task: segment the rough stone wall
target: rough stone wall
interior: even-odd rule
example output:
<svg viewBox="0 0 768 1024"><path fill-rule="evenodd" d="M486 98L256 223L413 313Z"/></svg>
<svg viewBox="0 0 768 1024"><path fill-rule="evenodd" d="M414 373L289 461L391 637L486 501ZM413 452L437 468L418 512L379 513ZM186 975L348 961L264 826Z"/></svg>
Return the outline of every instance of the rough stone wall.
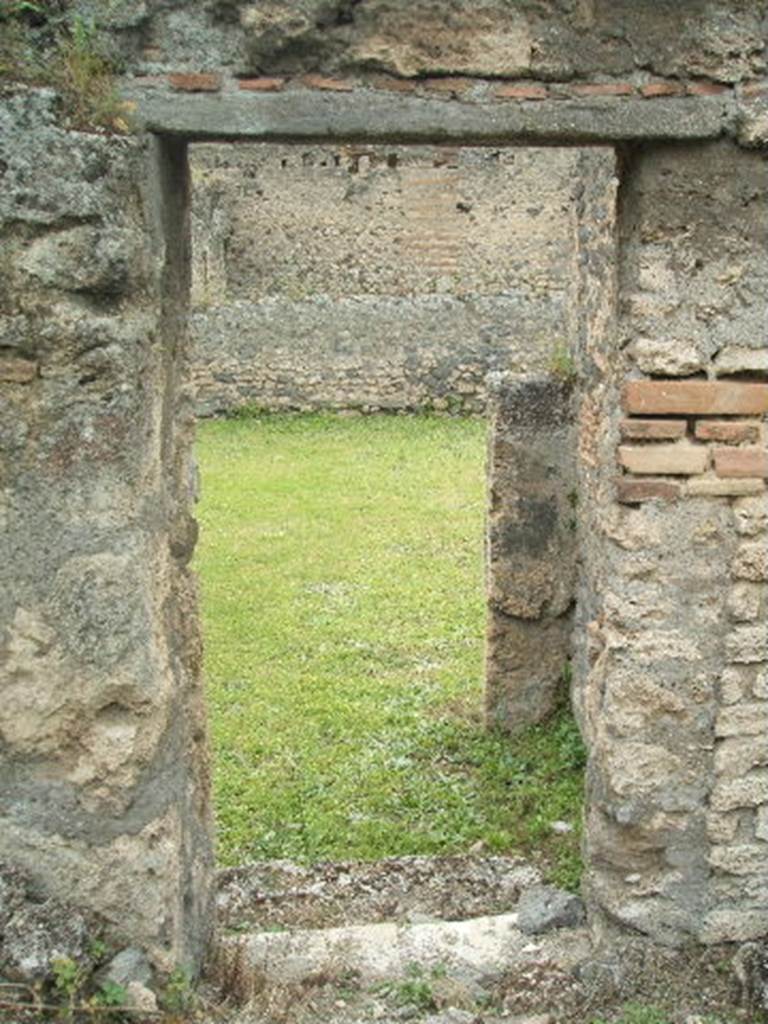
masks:
<svg viewBox="0 0 768 1024"><path fill-rule="evenodd" d="M571 284L575 247L574 193L578 160L577 149L334 146L239 145L191 146L193 189L193 327L198 408L204 413L219 412L250 402L263 407L398 409L430 408L477 412L485 408L487 372L544 370L571 348L575 314Z"/></svg>
<svg viewBox="0 0 768 1024"><path fill-rule="evenodd" d="M194 583L186 567L194 541L189 474L190 404L184 393L183 227L179 197L183 189L183 158L140 140L64 131L56 123L55 96L19 89L0 100L0 261L0 438L2 442L0 513L0 859L28 872L46 896L62 898L101 918L110 939L144 945L160 968L198 961L210 927L208 880L210 856L207 766ZM141 190L139 183L154 179L164 194Z"/></svg>
<svg viewBox="0 0 768 1024"><path fill-rule="evenodd" d="M505 0L486 0L470 4L463 0L363 0L297 0L288 4L280 0L208 0L168 4L166 0L121 0L110 5L108 19L123 58L143 74L169 71L231 71L235 74L376 71L402 76L474 75L510 79L563 80L603 76L626 76L638 69L669 77L703 77L726 83L757 76L766 69L765 3L753 0L713 3L709 0L688 0L683 4L644 0L520 0L512 6ZM95 0L77 0L84 10L93 9Z"/></svg>
<svg viewBox="0 0 768 1024"><path fill-rule="evenodd" d="M646 149L627 158L619 206L621 239L619 320L606 317L597 335L606 339L591 382L588 363L582 417L582 487L585 523L576 700L590 749L586 843L587 891L602 923L620 922L667 942L748 940L768 933L768 844L765 837L768 632L766 625L768 522L766 415L768 411L765 322L766 208L755 200L767 181L764 157L722 144Z"/></svg>

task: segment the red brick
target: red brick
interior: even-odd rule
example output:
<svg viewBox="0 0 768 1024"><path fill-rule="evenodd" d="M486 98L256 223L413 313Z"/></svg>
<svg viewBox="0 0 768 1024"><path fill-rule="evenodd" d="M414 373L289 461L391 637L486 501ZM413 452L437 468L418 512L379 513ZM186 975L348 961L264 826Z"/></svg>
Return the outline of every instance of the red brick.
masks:
<svg viewBox="0 0 768 1024"><path fill-rule="evenodd" d="M730 381L695 381L639 380L629 382L625 385L623 398L625 411L631 414L650 415L761 415L768 412L768 384Z"/></svg>
<svg viewBox="0 0 768 1024"><path fill-rule="evenodd" d="M221 76L214 73L177 73L168 75L168 81L172 88L178 91L195 92L215 92L221 89Z"/></svg>
<svg viewBox="0 0 768 1024"><path fill-rule="evenodd" d="M674 443L662 443L651 445L634 446L628 445L619 447L618 452L619 462L632 473L643 475L696 475L705 472L709 461L709 452L706 447L682 441Z"/></svg>
<svg viewBox="0 0 768 1024"><path fill-rule="evenodd" d="M130 85L142 88L147 88L160 87L165 85L167 80L165 75L145 75L141 76L136 76L130 80Z"/></svg>
<svg viewBox="0 0 768 1024"><path fill-rule="evenodd" d="M627 504L635 504L654 499L668 500L676 500L681 494L681 485L674 481L650 478L642 479L634 479L630 477L621 477L617 482L617 494L619 502Z"/></svg>
<svg viewBox="0 0 768 1024"><path fill-rule="evenodd" d="M431 78L423 79L421 83L427 90L443 94L460 95L466 92L473 85L473 80L468 78L450 77L443 78Z"/></svg>
<svg viewBox="0 0 768 1024"><path fill-rule="evenodd" d="M687 422L683 420L626 419L621 422L621 435L624 440L672 440L684 437L687 430Z"/></svg>
<svg viewBox="0 0 768 1024"><path fill-rule="evenodd" d="M256 78L239 79L238 84L239 89L247 91L264 92L274 92L283 90L285 82L285 78L275 77L260 77Z"/></svg>
<svg viewBox="0 0 768 1024"><path fill-rule="evenodd" d="M354 84L346 80L323 76L316 74L307 74L302 79L303 84L310 88L325 91L350 92L354 89Z"/></svg>
<svg viewBox="0 0 768 1024"><path fill-rule="evenodd" d="M745 442L755 442L759 440L760 431L759 424L752 422L726 421L712 421L705 420L696 422L695 429L695 437L704 441L714 441L726 444L739 444Z"/></svg>
<svg viewBox="0 0 768 1024"><path fill-rule="evenodd" d="M716 95L720 95L729 91L729 87L723 84L709 81L688 82L685 89L689 95L698 95L703 96Z"/></svg>
<svg viewBox="0 0 768 1024"><path fill-rule="evenodd" d="M640 93L646 98L650 98L681 95L684 91L683 85L678 82L655 82L646 84L640 87Z"/></svg>
<svg viewBox="0 0 768 1024"><path fill-rule="evenodd" d="M501 99L532 100L543 100L548 98L549 94L548 90L545 86L537 84L516 84L508 83L497 86L493 93L495 97Z"/></svg>
<svg viewBox="0 0 768 1024"><path fill-rule="evenodd" d="M414 93L417 89L418 81L411 79L405 79L386 76L378 76L372 81L375 88L398 93Z"/></svg>
<svg viewBox="0 0 768 1024"><path fill-rule="evenodd" d="M31 382L37 375L37 363L26 359L10 357L12 358L0 359L0 381L12 383L18 383L23 384Z"/></svg>
<svg viewBox="0 0 768 1024"><path fill-rule="evenodd" d="M570 87L570 91L575 95L592 96L632 95L636 93L636 87L630 83L605 82L607 83L593 83L575 84Z"/></svg>
<svg viewBox="0 0 768 1024"><path fill-rule="evenodd" d="M714 452L715 471L717 476L723 478L768 478L768 450L758 446L739 448L716 448Z"/></svg>

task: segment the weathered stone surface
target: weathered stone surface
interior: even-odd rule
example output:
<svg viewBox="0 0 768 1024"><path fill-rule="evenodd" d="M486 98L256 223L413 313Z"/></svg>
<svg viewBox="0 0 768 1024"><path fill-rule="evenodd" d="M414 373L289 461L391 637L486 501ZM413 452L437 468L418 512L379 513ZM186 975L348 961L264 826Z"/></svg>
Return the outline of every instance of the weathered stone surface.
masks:
<svg viewBox="0 0 768 1024"><path fill-rule="evenodd" d="M157 145L148 165L146 140L65 131L56 121L52 95L21 89L0 98L0 233L0 316L9 329L11 360L35 365L26 383L4 380L0 395L0 444L3 461L0 544L0 667L4 700L0 712L0 857L29 873L43 900L71 900L84 915L100 917L108 941L135 943L163 970L177 963L199 964L210 930L208 803L194 587L183 557L174 555L174 539L188 522L190 417L181 385L186 369L179 263L185 242L179 205L184 185L172 156ZM53 911L42 903L4 933L30 936L29 963L41 964L80 935L79 919L70 913L61 942L55 936Z"/></svg>
<svg viewBox="0 0 768 1024"><path fill-rule="evenodd" d="M486 652L486 704L489 721L513 731L544 718L553 709L570 654L570 607L574 598L575 575L577 495L575 487L574 440L571 386L558 376L541 377L505 377L496 382L490 444L488 550L488 626Z"/></svg>
<svg viewBox="0 0 768 1024"><path fill-rule="evenodd" d="M743 583L732 587L728 594L727 607L732 620L739 622L750 622L758 618L761 602L761 589L757 584Z"/></svg>
<svg viewBox="0 0 768 1024"><path fill-rule="evenodd" d="M758 497L745 498L735 503L734 509L735 527L739 535L752 537L768 531L768 494Z"/></svg>
<svg viewBox="0 0 768 1024"><path fill-rule="evenodd" d="M768 881L768 846L761 844L742 844L722 846L714 846L711 851L709 859L710 863L713 867L726 873L743 876L763 875Z"/></svg>
<svg viewBox="0 0 768 1024"><path fill-rule="evenodd" d="M584 906L580 898L571 893L549 886L533 886L523 893L518 904L518 927L526 934L541 934L556 928L567 927L576 927L583 923L585 916Z"/></svg>
<svg viewBox="0 0 768 1024"><path fill-rule="evenodd" d="M125 988L132 983L146 986L152 980L153 974L151 965L145 954L140 950L129 946L115 955L97 974L94 980L100 985L108 982Z"/></svg>
<svg viewBox="0 0 768 1024"><path fill-rule="evenodd" d="M745 807L755 807L768 802L768 771L755 771L744 777L718 781L712 792L711 804L714 810L727 811Z"/></svg>
<svg viewBox="0 0 768 1024"><path fill-rule="evenodd" d="M621 334L630 339L651 339L647 342L634 342L630 349L644 373L671 375L699 372L717 352L737 348L758 353L764 346L763 299L768 283L768 256L760 240L768 229L768 210L759 202L756 184L762 173L760 154L739 154L728 143L672 148L639 157L628 181L626 216L639 227L624 250L625 316ZM711 385L689 381L678 385L706 391ZM678 409L714 415L718 410L714 407ZM736 222L744 226L736 238L728 227ZM668 405L655 411L662 414L672 410ZM689 225L691 230L681 234L681 225Z"/></svg>
<svg viewBox="0 0 768 1024"><path fill-rule="evenodd" d="M443 142L496 145L510 142L603 144L625 140L693 140L720 138L727 107L722 98L669 98L649 105L644 99L600 97L544 101L533 104L486 102L460 104L438 99L374 92L362 89L347 93L312 91L252 95L242 92L213 96L180 94L136 87L129 78L121 87L125 100L137 104L137 122L143 128L165 134L186 136L193 140L250 139L254 141L283 142L287 139L344 142L352 138L372 143L397 139L418 143Z"/></svg>
<svg viewBox="0 0 768 1024"><path fill-rule="evenodd" d="M35 890L28 875L6 864L0 864L0 975L24 982L34 982L51 979L52 961L58 957L77 960L85 954L88 935L88 928L84 916L74 907L50 897L41 897L40 892Z"/></svg>
<svg viewBox="0 0 768 1024"><path fill-rule="evenodd" d="M733 576L737 579L748 580L758 583L763 582L768 582L768 545L763 541L746 543L739 548L732 569Z"/></svg>
<svg viewBox="0 0 768 1024"><path fill-rule="evenodd" d="M727 656L732 663L748 664L768 661L768 634L763 625L751 627L743 626L736 628L726 640Z"/></svg>
<svg viewBox="0 0 768 1024"><path fill-rule="evenodd" d="M724 721L725 728L733 731L720 734L732 736L717 744L715 752L715 770L719 775L732 778L741 778L754 768L768 766L768 749L763 741L763 730L743 729L743 717ZM763 707L757 715L757 723L765 725L765 715ZM749 710L754 705L746 705Z"/></svg>
<svg viewBox="0 0 768 1024"><path fill-rule="evenodd" d="M512 13L502 0L486 0L470 8L459 2L380 0L351 6L344 0L299 0L288 7L280 2L250 3L231 5L138 5L130 15L110 16L106 23L117 35L124 57L142 70L200 68L201 54L206 68L234 64L237 69L272 73L380 69L405 75L482 74L507 77L580 78L607 75L629 75L639 66L659 75L733 81L753 77L764 69L764 44L759 11L749 4L730 4L723 11L698 0L682 10L649 1L616 4L603 0L587 6L561 2L545 9L531 0L517 4ZM136 51L139 38L147 48L143 55Z"/></svg>
<svg viewBox="0 0 768 1024"><path fill-rule="evenodd" d="M727 346L718 353L714 363L715 372L719 375L724 375L744 373L757 373L768 374L768 350L757 348L743 347L735 345Z"/></svg>

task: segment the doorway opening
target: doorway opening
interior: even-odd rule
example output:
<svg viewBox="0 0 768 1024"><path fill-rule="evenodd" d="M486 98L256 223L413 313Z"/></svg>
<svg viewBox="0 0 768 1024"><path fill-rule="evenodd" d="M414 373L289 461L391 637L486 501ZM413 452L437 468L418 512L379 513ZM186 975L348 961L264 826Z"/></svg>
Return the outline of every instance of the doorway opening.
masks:
<svg viewBox="0 0 768 1024"><path fill-rule="evenodd" d="M214 757L219 859L224 864L283 859L308 862L415 855L537 852L552 880L576 887L583 751L569 714L514 741L484 725L486 377L495 371L546 369L567 344L571 328L572 150L207 144L190 146L193 244L192 305L202 495L198 554Z"/></svg>

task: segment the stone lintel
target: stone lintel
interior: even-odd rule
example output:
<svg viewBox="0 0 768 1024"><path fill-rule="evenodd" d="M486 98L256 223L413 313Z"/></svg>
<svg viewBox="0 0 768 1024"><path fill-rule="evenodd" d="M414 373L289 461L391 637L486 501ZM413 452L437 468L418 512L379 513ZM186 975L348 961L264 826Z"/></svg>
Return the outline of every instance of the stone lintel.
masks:
<svg viewBox="0 0 768 1024"><path fill-rule="evenodd" d="M124 98L136 104L135 116L139 126L159 134L182 135L192 141L249 139L265 141L314 140L354 140L416 142L462 141L468 144L537 143L607 143L626 140L687 140L716 138L723 134L730 102L722 97L673 97L657 99L652 105L642 98L595 96L515 104L491 102L462 103L361 89L348 93L290 90L272 93L181 94L159 89L143 89L126 80L121 88Z"/></svg>

